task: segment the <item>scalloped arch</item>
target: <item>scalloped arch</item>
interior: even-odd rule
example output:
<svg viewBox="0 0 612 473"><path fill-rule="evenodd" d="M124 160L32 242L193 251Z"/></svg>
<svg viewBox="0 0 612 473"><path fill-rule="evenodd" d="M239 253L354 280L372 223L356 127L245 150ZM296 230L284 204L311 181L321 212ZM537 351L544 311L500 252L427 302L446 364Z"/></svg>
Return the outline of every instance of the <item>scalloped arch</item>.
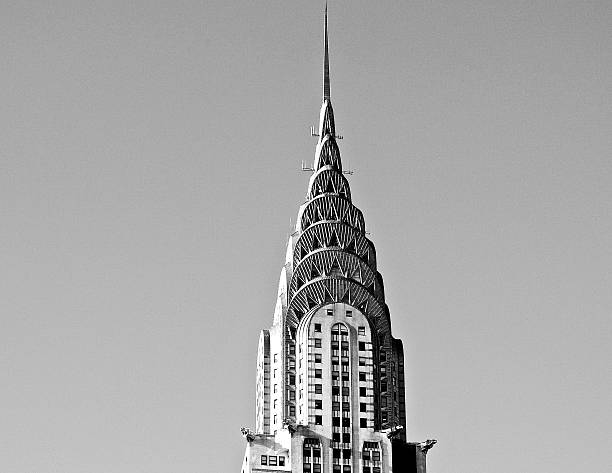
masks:
<svg viewBox="0 0 612 473"><path fill-rule="evenodd" d="M329 165L341 172L342 170L342 165L338 146L334 137L328 134L324 136L317 146L315 155L314 168L316 171L324 166Z"/></svg>
<svg viewBox="0 0 612 473"><path fill-rule="evenodd" d="M297 267L298 263L309 253L321 247L321 242L326 247L338 246L347 252L355 254L366 262L375 272L376 268L376 251L373 243L361 232L348 224L343 223L322 221L312 225L302 233L297 240L293 252L293 268ZM339 245L331 245L335 236Z"/></svg>
<svg viewBox="0 0 612 473"><path fill-rule="evenodd" d="M352 226L359 230L360 232L365 233L365 222L361 211L350 202L335 194L324 194L316 197L307 203L301 210L299 217L299 231L304 231L313 224L320 221L340 221Z"/></svg>
<svg viewBox="0 0 612 473"><path fill-rule="evenodd" d="M391 329L389 315L386 305L375 297L363 286L349 279L343 278L318 278L304 285L293 295L288 308L286 322L295 329L301 318L309 312L329 303L342 302L350 305L361 311L368 319L372 327L383 340L388 339L387 334L391 335Z"/></svg>
<svg viewBox="0 0 612 473"><path fill-rule="evenodd" d="M335 249L320 249L311 253L303 259L295 269L289 287L290 297L311 280L318 277L324 276L339 277L351 279L363 286L380 300L384 302L384 292L381 278L376 271L371 268L367 263L355 255L337 248Z"/></svg>
<svg viewBox="0 0 612 473"><path fill-rule="evenodd" d="M351 194L349 185L347 179L340 173L331 166L324 166L312 175L309 182L307 198L311 199L321 194L328 193L335 193L351 202Z"/></svg>

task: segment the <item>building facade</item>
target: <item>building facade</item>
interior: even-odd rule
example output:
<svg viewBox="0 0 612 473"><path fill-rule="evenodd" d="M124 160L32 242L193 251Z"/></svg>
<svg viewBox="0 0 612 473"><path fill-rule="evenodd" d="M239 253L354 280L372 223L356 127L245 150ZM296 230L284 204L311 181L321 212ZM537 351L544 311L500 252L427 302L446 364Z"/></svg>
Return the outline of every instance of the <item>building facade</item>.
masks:
<svg viewBox="0 0 612 473"><path fill-rule="evenodd" d="M337 473L382 473L425 472L425 454L435 441L412 443L406 442L405 378L402 342L392 336L389 311L385 301L383 278L377 270L375 246L366 235L363 213L352 203L350 187L342 167L330 91L327 16L327 7L325 13L323 102L321 108L314 162L305 201L299 209L295 229L288 242L285 263L282 269L272 327L260 333L257 360L256 401L256 424L254 430L242 429L247 445L241 473L264 472Z"/></svg>

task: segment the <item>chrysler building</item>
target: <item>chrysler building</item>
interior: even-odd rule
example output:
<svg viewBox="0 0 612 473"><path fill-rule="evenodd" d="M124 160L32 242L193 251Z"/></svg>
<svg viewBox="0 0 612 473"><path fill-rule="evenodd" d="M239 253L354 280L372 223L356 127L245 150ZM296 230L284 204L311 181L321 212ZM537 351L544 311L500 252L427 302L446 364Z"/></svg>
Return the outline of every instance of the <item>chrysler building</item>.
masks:
<svg viewBox="0 0 612 473"><path fill-rule="evenodd" d="M342 167L330 91L327 15L326 6L324 25L323 103L321 107L315 155L305 201L299 208L295 228L288 241L285 263L281 270L277 299L271 329L261 331L257 357L256 404L256 422L254 430L242 428L247 444L241 472L348 473L424 473L426 453L436 441L406 442L404 357L402 342L392 336L389 310L385 302L383 279L378 271L374 244L368 239L363 214L352 202L350 187Z"/></svg>

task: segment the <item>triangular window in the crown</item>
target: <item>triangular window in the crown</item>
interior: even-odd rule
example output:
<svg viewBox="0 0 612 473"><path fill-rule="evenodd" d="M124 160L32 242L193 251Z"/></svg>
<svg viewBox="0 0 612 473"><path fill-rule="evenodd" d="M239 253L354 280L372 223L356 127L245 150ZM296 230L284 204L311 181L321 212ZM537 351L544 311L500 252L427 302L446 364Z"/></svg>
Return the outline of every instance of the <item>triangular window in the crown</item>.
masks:
<svg viewBox="0 0 612 473"><path fill-rule="evenodd" d="M335 190L330 176L328 179L325 192L330 193L335 193Z"/></svg>
<svg viewBox="0 0 612 473"><path fill-rule="evenodd" d="M339 262L335 256L330 267L329 274L334 276L343 275Z"/></svg>
<svg viewBox="0 0 612 473"><path fill-rule="evenodd" d="M337 235L335 230L334 230L331 235L331 237L329 241L328 246L333 247L339 247L340 245Z"/></svg>
<svg viewBox="0 0 612 473"><path fill-rule="evenodd" d="M304 245L302 245L304 244L300 245L300 260L302 260L306 255L307 257L308 251Z"/></svg>
<svg viewBox="0 0 612 473"><path fill-rule="evenodd" d="M373 294L375 294L375 283L373 282L365 288L369 289L367 290Z"/></svg>
<svg viewBox="0 0 612 473"><path fill-rule="evenodd" d="M297 319L298 320L299 320L303 317L304 313L304 312L296 308L296 309L293 310L295 315Z"/></svg>
<svg viewBox="0 0 612 473"><path fill-rule="evenodd" d="M351 240L347 246L345 251L355 254L357 253L355 239L351 239Z"/></svg>
<svg viewBox="0 0 612 473"><path fill-rule="evenodd" d="M315 250L322 247L316 235L313 236L312 245L312 249Z"/></svg>
<svg viewBox="0 0 612 473"><path fill-rule="evenodd" d="M313 264L311 268L310 277L312 279L316 278L321 276L321 274L314 264Z"/></svg>

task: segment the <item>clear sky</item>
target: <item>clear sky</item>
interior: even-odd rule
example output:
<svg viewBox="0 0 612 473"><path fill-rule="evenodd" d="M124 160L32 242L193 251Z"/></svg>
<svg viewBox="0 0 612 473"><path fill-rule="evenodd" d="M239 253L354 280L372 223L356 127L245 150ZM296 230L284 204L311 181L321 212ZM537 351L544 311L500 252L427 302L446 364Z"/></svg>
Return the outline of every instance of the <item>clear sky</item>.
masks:
<svg viewBox="0 0 612 473"><path fill-rule="evenodd" d="M308 174L300 171L301 161L312 162L315 143L307 131L317 120L321 99L323 2L253 1L1 1L0 7L0 472L5 473L236 473L245 448L239 427L254 425L255 361L259 329L270 327L287 235L305 194ZM330 3L331 88L344 163L356 171L350 179L355 204L361 208L377 249L395 336L404 340L408 386L408 435L411 440L439 439L428 455L429 473L612 472L612 3L608 1L335 1Z"/></svg>

